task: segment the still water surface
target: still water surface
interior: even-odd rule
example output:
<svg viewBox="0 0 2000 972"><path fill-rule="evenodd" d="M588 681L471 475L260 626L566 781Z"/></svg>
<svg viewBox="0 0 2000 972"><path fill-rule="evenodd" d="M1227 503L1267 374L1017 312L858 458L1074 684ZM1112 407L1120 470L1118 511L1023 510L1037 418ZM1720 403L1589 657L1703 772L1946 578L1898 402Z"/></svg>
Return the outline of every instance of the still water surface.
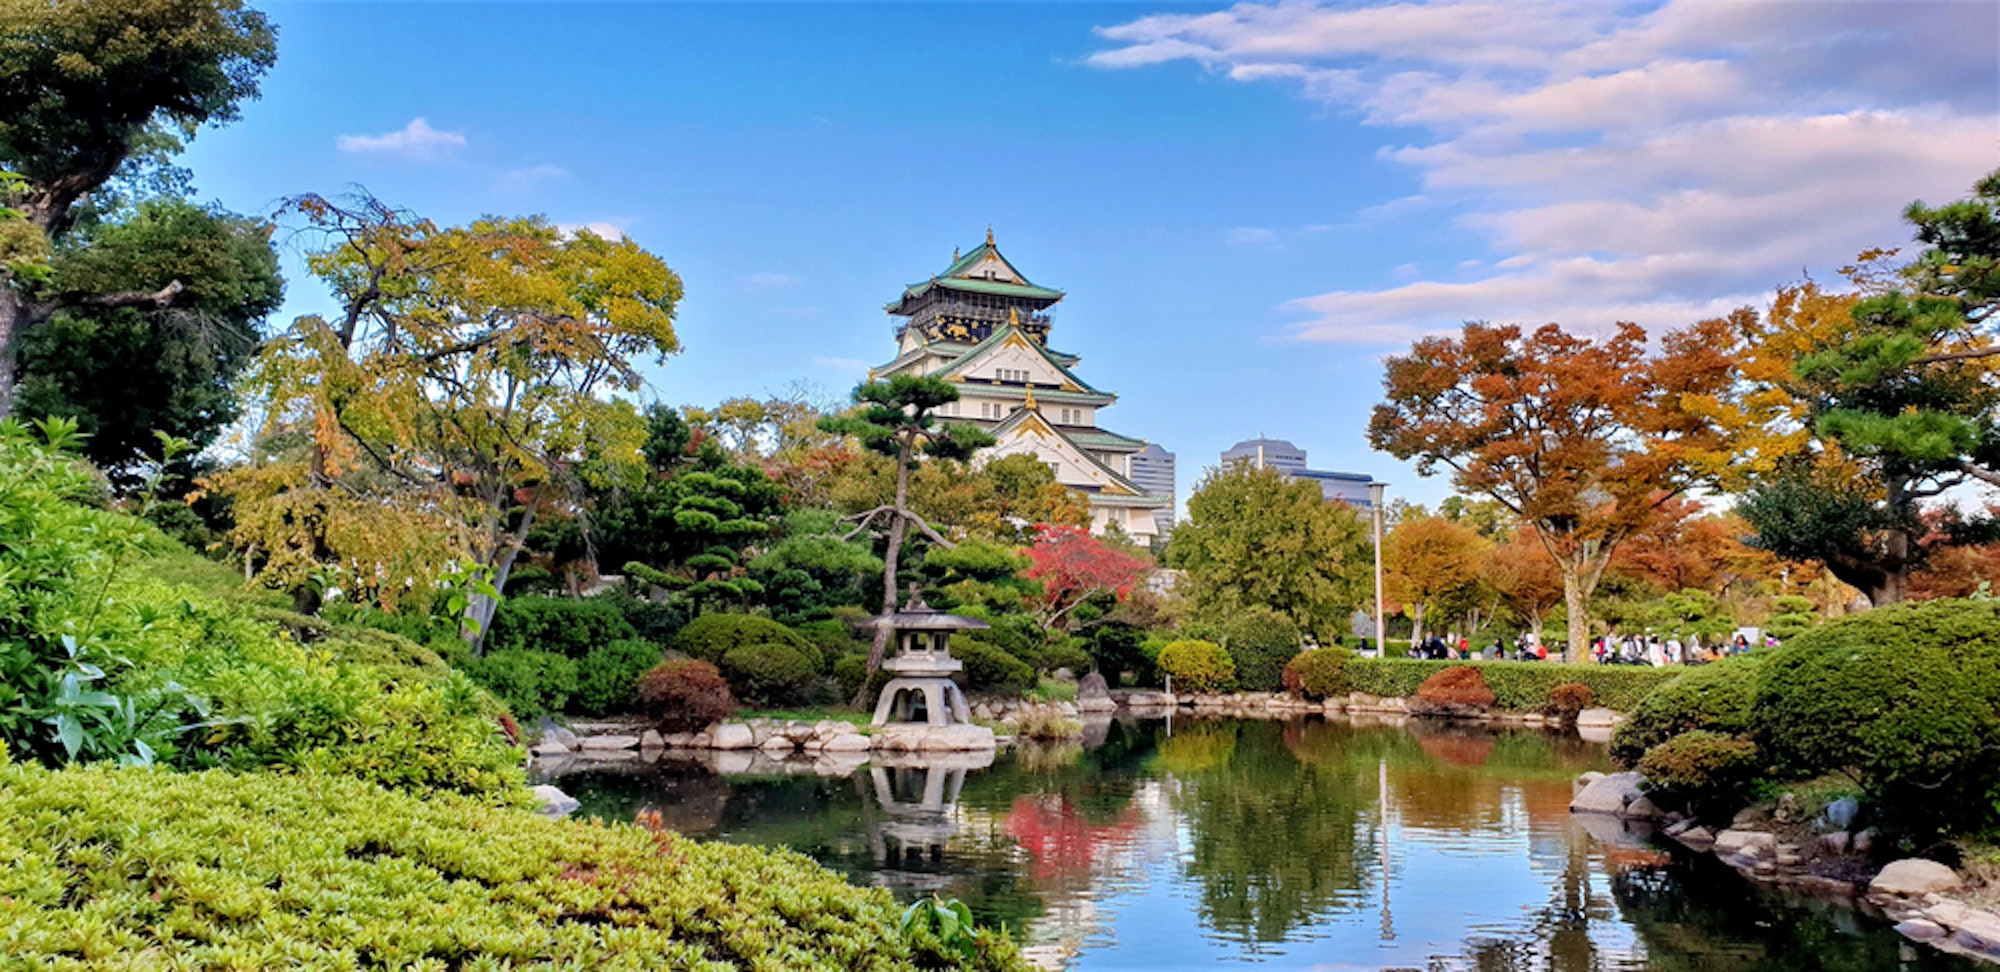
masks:
<svg viewBox="0 0 2000 972"><path fill-rule="evenodd" d="M1084 746L1014 748L983 768L873 766L844 776L721 776L686 762L565 774L560 781L590 815L622 821L651 808L689 836L795 848L860 883L889 887L902 899L934 892L966 900L983 923L1004 923L1026 943L1075 969L1187 969L1247 965L1270 969L1582 970L1968 970L1972 965L1908 945L1886 927L1838 908L1779 898L1705 858L1669 854L1608 822L1569 815L1570 780L1585 770L1608 768L1603 747L1553 733L1356 725L1314 718L1300 721L1124 720L1093 725Z"/></svg>

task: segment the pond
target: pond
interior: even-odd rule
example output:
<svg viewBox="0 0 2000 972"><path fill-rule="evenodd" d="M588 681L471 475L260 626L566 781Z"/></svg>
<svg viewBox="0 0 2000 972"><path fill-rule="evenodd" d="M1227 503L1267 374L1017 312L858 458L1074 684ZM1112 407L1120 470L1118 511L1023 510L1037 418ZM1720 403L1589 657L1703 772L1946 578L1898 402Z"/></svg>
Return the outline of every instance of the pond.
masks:
<svg viewBox="0 0 2000 972"><path fill-rule="evenodd" d="M582 814L623 821L648 808L691 837L793 848L863 884L887 887L906 900L932 892L965 900L983 923L1002 923L1034 951L1071 969L1180 969L1246 963L1272 969L1577 970L1962 970L1972 964L1908 944L1885 926L1838 907L1779 897L1705 857L1670 853L1611 822L1569 815L1570 781L1582 771L1608 768L1603 746L1552 733L1420 725L1364 725L1315 717L1293 721L1119 719L1092 724L1084 745L1014 747L992 758L864 768L844 775L718 775L689 761L596 768L562 775L558 783L583 802Z"/></svg>

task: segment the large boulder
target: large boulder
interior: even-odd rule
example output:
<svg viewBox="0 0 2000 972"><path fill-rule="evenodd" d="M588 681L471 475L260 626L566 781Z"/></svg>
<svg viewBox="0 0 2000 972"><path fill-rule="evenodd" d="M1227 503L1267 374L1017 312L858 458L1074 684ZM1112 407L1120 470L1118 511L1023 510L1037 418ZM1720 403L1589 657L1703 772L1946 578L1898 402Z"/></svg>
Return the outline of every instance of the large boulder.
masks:
<svg viewBox="0 0 2000 972"><path fill-rule="evenodd" d="M552 818L565 817L580 807L580 802L553 785L541 784L532 787L532 793L536 806L535 812Z"/></svg>
<svg viewBox="0 0 2000 972"><path fill-rule="evenodd" d="M726 723L714 727L710 743L711 748L722 750L745 750L755 748L758 743L750 726L739 723Z"/></svg>
<svg viewBox="0 0 2000 972"><path fill-rule="evenodd" d="M1569 808L1572 813L1623 814L1627 805L1642 795L1639 785L1641 777L1636 771L1608 775L1592 781L1575 794Z"/></svg>
<svg viewBox="0 0 2000 972"><path fill-rule="evenodd" d="M1869 884L1869 893L1915 898L1927 894L1952 890L1961 886L1962 880L1956 872L1944 864L1920 858L1908 858L1893 862L1882 869Z"/></svg>

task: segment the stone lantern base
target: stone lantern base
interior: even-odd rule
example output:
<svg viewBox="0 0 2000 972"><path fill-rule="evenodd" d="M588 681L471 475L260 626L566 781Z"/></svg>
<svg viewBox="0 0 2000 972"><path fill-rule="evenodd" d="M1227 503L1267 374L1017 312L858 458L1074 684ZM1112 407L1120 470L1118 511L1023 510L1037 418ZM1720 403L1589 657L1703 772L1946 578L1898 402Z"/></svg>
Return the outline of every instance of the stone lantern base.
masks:
<svg viewBox="0 0 2000 972"><path fill-rule="evenodd" d="M891 680L882 689L871 724L878 727L893 723L904 724L918 724L914 718L917 704L921 700L925 711L924 725L939 727L955 724L965 724L971 721L970 710L959 687L947 677L900 677Z"/></svg>

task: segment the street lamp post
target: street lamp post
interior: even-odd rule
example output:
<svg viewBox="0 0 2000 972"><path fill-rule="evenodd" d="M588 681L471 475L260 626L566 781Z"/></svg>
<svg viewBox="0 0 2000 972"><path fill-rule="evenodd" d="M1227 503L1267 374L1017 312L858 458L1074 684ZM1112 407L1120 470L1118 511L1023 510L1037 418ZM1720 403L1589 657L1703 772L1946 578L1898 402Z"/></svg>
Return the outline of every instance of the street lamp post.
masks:
<svg viewBox="0 0 2000 972"><path fill-rule="evenodd" d="M1386 621L1384 609L1382 543L1383 506L1387 484L1382 482L1372 482L1368 485L1373 516L1374 548L1375 614L1377 657L1386 658Z"/></svg>

